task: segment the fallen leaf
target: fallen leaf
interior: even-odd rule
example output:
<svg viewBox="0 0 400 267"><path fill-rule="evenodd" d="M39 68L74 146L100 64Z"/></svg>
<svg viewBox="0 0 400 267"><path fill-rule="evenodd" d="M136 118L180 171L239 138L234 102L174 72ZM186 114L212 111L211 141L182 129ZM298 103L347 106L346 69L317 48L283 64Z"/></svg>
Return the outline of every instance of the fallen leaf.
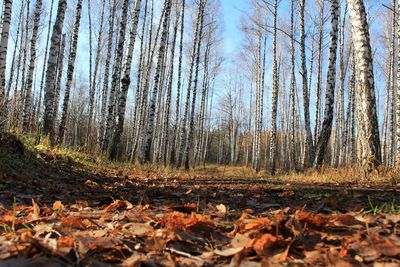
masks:
<svg viewBox="0 0 400 267"><path fill-rule="evenodd" d="M35 202L33 198L32 201L32 211L29 215L29 220L35 221L33 220L38 220L40 216L40 208L36 202Z"/></svg>
<svg viewBox="0 0 400 267"><path fill-rule="evenodd" d="M65 208L65 206L63 205L61 201L55 201L53 204L53 209L56 210L63 211Z"/></svg>
<svg viewBox="0 0 400 267"><path fill-rule="evenodd" d="M230 243L233 248L245 247L249 247L253 243L253 239L249 238L248 236L238 233L237 233L233 239L232 239Z"/></svg>
<svg viewBox="0 0 400 267"><path fill-rule="evenodd" d="M295 192L293 191L287 191L280 193L279 196L282 197L289 197L295 195Z"/></svg>
<svg viewBox="0 0 400 267"><path fill-rule="evenodd" d="M124 209L129 210L133 208L133 206L130 202L121 200L116 200L104 209L104 212L111 212L120 209Z"/></svg>
<svg viewBox="0 0 400 267"><path fill-rule="evenodd" d="M253 243L253 248L259 256L264 255L265 255L267 250L278 240L276 237L270 234L265 234L263 235Z"/></svg>
<svg viewBox="0 0 400 267"><path fill-rule="evenodd" d="M374 267L400 267L400 263L392 262L375 262L373 266Z"/></svg>
<svg viewBox="0 0 400 267"><path fill-rule="evenodd" d="M147 257L143 254L135 251L130 257L126 259L122 262L121 266L125 266L129 267L134 266L140 266L140 263L146 259Z"/></svg>
<svg viewBox="0 0 400 267"><path fill-rule="evenodd" d="M400 241L395 241L387 237L384 237L377 234L375 234L371 236L372 243L376 250L383 254L384 255L391 257L395 257L400 254Z"/></svg>
<svg viewBox="0 0 400 267"><path fill-rule="evenodd" d="M217 210L223 214L226 214L227 212L227 207L223 204L218 204L220 205L216 205Z"/></svg>
<svg viewBox="0 0 400 267"><path fill-rule="evenodd" d="M74 216L69 216L61 219L61 222L63 226L73 228L81 229L85 229L86 227L83 223L82 219L80 217Z"/></svg>
<svg viewBox="0 0 400 267"><path fill-rule="evenodd" d="M348 226L363 225L363 223L358 220L353 216L349 214L339 214L337 215L333 215L329 217L327 224L327 226L337 226L335 227Z"/></svg>
<svg viewBox="0 0 400 267"><path fill-rule="evenodd" d="M197 210L197 205L194 203L190 203L192 204L187 204L179 206L173 206L167 208L170 210L185 213L189 213L196 212Z"/></svg>
<svg viewBox="0 0 400 267"><path fill-rule="evenodd" d="M302 211L297 211L296 215L297 215L298 220L303 223L306 223L310 225L318 227L322 227L327 223L328 219L318 214L316 214L309 212L301 210Z"/></svg>
<svg viewBox="0 0 400 267"><path fill-rule="evenodd" d="M270 219L266 218L258 218L249 220L246 221L245 230L252 230L261 228L269 226L273 224L274 224Z"/></svg>
<svg viewBox="0 0 400 267"><path fill-rule="evenodd" d="M147 224L141 223L128 223L123 226L123 230L133 236L141 237L146 236L153 232L154 231L153 227Z"/></svg>
<svg viewBox="0 0 400 267"><path fill-rule="evenodd" d="M225 257L229 257L235 255L243 250L244 247L237 247L235 248L229 248L221 250L216 249L215 251L214 249L214 253L217 255Z"/></svg>

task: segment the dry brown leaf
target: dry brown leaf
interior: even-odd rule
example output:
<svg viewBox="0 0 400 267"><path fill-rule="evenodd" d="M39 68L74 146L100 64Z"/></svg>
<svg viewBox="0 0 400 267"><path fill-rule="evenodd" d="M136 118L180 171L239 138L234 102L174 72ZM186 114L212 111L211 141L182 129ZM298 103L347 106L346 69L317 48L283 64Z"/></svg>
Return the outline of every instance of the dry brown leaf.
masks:
<svg viewBox="0 0 400 267"><path fill-rule="evenodd" d="M228 213L227 212L227 207L223 204L218 204L220 205L216 205L217 210L221 213L224 214Z"/></svg>
<svg viewBox="0 0 400 267"><path fill-rule="evenodd" d="M184 231L190 227L199 223L200 222L204 222L208 223L213 224L211 220L210 221L210 217L201 215L196 213L188 214L177 212L173 212L168 214L161 218L160 223L166 227L167 228L174 231Z"/></svg>
<svg viewBox="0 0 400 267"><path fill-rule="evenodd" d="M253 248L259 256L260 255L265 255L267 249L271 247L274 243L276 243L278 239L274 236L270 234L263 234L259 239L255 240L253 244Z"/></svg>
<svg viewBox="0 0 400 267"><path fill-rule="evenodd" d="M304 261L304 263L312 266L319 265L325 262L325 253L321 251L317 250L312 250L314 251L305 251L303 252L305 256Z"/></svg>
<svg viewBox="0 0 400 267"><path fill-rule="evenodd" d="M140 263L146 259L147 257L143 254L135 251L131 256L122 262L121 266L128 267L136 266L140 266Z"/></svg>
<svg viewBox="0 0 400 267"><path fill-rule="evenodd" d="M31 220L34 221L34 220L38 220L40 217L40 208L36 202L35 202L33 198L32 201L32 211L29 215L28 217L30 221Z"/></svg>
<svg viewBox="0 0 400 267"><path fill-rule="evenodd" d="M61 201L55 201L53 204L53 209L56 210L62 211L65 210L65 206L63 205Z"/></svg>
<svg viewBox="0 0 400 267"><path fill-rule="evenodd" d="M245 226L245 230L251 230L263 228L271 225L274 224L270 219L266 218L255 218L257 219L253 219L245 221L246 225Z"/></svg>
<svg viewBox="0 0 400 267"><path fill-rule="evenodd" d="M353 216L349 214L340 214L336 215L333 215L329 217L329 222L328 220L327 226L337 226L335 227L348 226L363 225L363 223L358 220Z"/></svg>
<svg viewBox="0 0 400 267"><path fill-rule="evenodd" d="M303 223L308 223L306 224L314 226L318 227L322 227L325 226L328 221L328 219L318 214L316 214L306 211L301 210L296 212L297 217L299 221Z"/></svg>
<svg viewBox="0 0 400 267"><path fill-rule="evenodd" d="M295 192L293 191L285 191L281 193L278 195L281 197L289 197L295 195Z"/></svg>
<svg viewBox="0 0 400 267"><path fill-rule="evenodd" d="M104 209L104 212L111 212L120 209L124 209L129 210L133 208L133 206L130 202L121 200L116 200Z"/></svg>
<svg viewBox="0 0 400 267"><path fill-rule="evenodd" d="M86 227L83 222L81 218L76 216L69 216L61 219L61 222L64 227L67 227L81 229L85 229Z"/></svg>
<svg viewBox="0 0 400 267"><path fill-rule="evenodd" d="M385 216L387 220L389 220L392 224L396 224L400 222L400 215L388 214L385 215Z"/></svg>
<svg viewBox="0 0 400 267"><path fill-rule="evenodd" d="M171 206L167 208L170 210L175 211L183 213L189 213L196 212L197 210L197 204L193 203L189 203L191 204L187 204L178 206Z"/></svg>
<svg viewBox="0 0 400 267"><path fill-rule="evenodd" d="M381 236L377 234L375 234L371 236L371 240L373 245L377 251L378 251L384 255L391 257L395 257L399 255L400 255L400 241L396 241L391 239L387 237Z"/></svg>
<svg viewBox="0 0 400 267"><path fill-rule="evenodd" d="M327 259L329 263L330 266L339 267L350 267L359 266L358 262L355 261L349 257L340 257L339 253L337 252L335 248L330 248L328 252L327 253Z"/></svg>
<svg viewBox="0 0 400 267"><path fill-rule="evenodd" d="M243 250L244 247L237 247L235 248L228 248L221 250L217 250L219 249L214 250L214 253L219 256L225 257L229 257L235 255Z"/></svg>
<svg viewBox="0 0 400 267"><path fill-rule="evenodd" d="M373 266L374 267L400 267L400 263L392 262L375 262Z"/></svg>
<svg viewBox="0 0 400 267"><path fill-rule="evenodd" d="M147 224L141 223L130 223L126 224L122 227L125 232L130 234L133 236L141 237L151 235L154 231L153 227Z"/></svg>
<svg viewBox="0 0 400 267"><path fill-rule="evenodd" d="M242 235L244 234L237 233L233 239L232 239L230 243L232 247L236 248L243 247L250 247L252 244L253 243L253 239L250 238L246 235Z"/></svg>

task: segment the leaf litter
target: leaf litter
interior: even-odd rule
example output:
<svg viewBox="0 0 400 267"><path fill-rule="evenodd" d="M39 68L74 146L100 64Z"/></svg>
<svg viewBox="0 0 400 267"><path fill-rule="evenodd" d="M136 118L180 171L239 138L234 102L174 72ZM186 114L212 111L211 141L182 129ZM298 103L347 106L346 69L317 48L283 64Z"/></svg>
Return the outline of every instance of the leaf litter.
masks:
<svg viewBox="0 0 400 267"><path fill-rule="evenodd" d="M361 213L332 214L328 215L293 209L277 210L252 215L246 212L234 211L236 219L227 218L220 205L197 212L183 209L188 212L175 211L176 207L158 207L150 205L134 205L124 200L116 200L106 206L94 208L75 204L69 205L56 201L51 206L39 204L32 199L32 206L18 206L13 210L1 210L0 215L0 222L2 226L0 241L0 258L6 266L16 266L46 262L54 262L57 266L109 264L120 264L124 266L137 266L141 264L159 266L268 266L292 265L349 266L400 266L400 250L399 225L396 216L380 214L372 220L362 221L365 215ZM185 206L195 208L194 203Z"/></svg>
<svg viewBox="0 0 400 267"><path fill-rule="evenodd" d="M25 171L20 171L17 178L11 174L3 174L7 178L0 181L0 266L7 266L233 266L362 266L391 267L400 266L400 215L381 212L367 213L369 196L379 201L386 201L398 193L386 190L354 189L354 194L338 194L340 188L288 185L261 178L247 180L238 178L223 179L201 176L169 178L155 175L120 174L115 170L82 171L76 166L64 165L51 161L26 159L25 164L32 169Z"/></svg>

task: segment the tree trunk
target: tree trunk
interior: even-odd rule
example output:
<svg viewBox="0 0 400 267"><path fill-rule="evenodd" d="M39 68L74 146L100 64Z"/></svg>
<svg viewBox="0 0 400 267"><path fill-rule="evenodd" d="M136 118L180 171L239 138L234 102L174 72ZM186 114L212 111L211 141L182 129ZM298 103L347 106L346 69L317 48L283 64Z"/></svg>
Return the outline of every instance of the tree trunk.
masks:
<svg viewBox="0 0 400 267"><path fill-rule="evenodd" d="M273 63L272 96L271 128L270 151L270 167L269 172L270 170L271 175L275 175L276 169L276 159L277 139L276 135L277 127L277 120L278 98L279 94L278 89L279 85L278 84L277 52L277 40L276 42L277 36L277 0L274 0L274 14L273 47Z"/></svg>
<svg viewBox="0 0 400 267"><path fill-rule="evenodd" d="M72 42L70 48L67 71L67 79L65 89L65 93L63 102L63 106L61 120L59 128L58 137L58 143L63 144L65 129L68 116L69 104L70 94L71 88L74 72L77 49L78 40L80 24L82 7L82 0L78 0L77 4L76 11L74 26L73 31Z"/></svg>
<svg viewBox="0 0 400 267"><path fill-rule="evenodd" d="M165 10L163 22L163 28L158 53L157 64L154 76L154 81L152 94L150 99L149 110L146 126L147 131L146 132L144 144L142 152L141 160L142 164L150 162L151 158L151 148L153 139L154 125L155 114L156 106L156 100L160 82L160 77L163 60L166 47L171 9L172 4L171 0L165 0L164 8Z"/></svg>
<svg viewBox="0 0 400 267"><path fill-rule="evenodd" d="M365 127L366 129L364 138L368 147L368 151L364 151L363 156L364 163L368 163L368 167L375 167L381 163L380 142L376 104L372 54L370 42L369 28L364 4L362 0L347 0L353 40L356 57L358 80L359 84L356 89L361 90L362 102L357 104L362 107L363 116L365 116ZM400 81L400 71L399 73L399 83ZM400 131L399 133L399 140L400 138Z"/></svg>
<svg viewBox="0 0 400 267"><path fill-rule="evenodd" d="M5 118L4 117L6 107L5 106L5 101L4 97L5 93L5 79L6 71L7 53L9 34L11 20L12 8L12 0L3 0L3 9L1 29L2 29L1 33L0 48L0 132L4 131Z"/></svg>
<svg viewBox="0 0 400 267"><path fill-rule="evenodd" d="M34 15L34 21L31 40L30 55L30 62L29 64L27 80L25 92L26 92L25 99L24 107L23 128L23 132L26 133L28 132L31 126L31 114L32 96L31 94L33 86L33 78L36 60L36 45L38 32L40 24L40 17L42 9L42 0L36 0Z"/></svg>
<svg viewBox="0 0 400 267"><path fill-rule="evenodd" d="M303 99L303 104L304 120L306 135L306 153L308 157L305 161L305 166L311 166L314 160L314 155L315 155L311 130L310 122L309 99L307 77L306 55L305 50L305 27L304 22L305 4L305 0L299 0L300 34L300 48L301 70L302 81Z"/></svg>
<svg viewBox="0 0 400 267"><path fill-rule="evenodd" d="M132 17L132 21L130 33L128 49L124 68L121 81L121 87L117 110L117 114L114 132L114 134L110 148L109 159L112 160L116 159L119 145L121 141L121 138L123 130L124 121L126 105L126 100L130 83L130 74L131 70L133 53L135 44L137 30L139 19L141 4L141 0L136 0L135 8Z"/></svg>
<svg viewBox="0 0 400 267"><path fill-rule="evenodd" d="M325 155L326 148L331 134L332 129L333 113L334 97L336 77L336 65L338 33L339 13L339 5L338 0L331 0L331 23L330 38L329 61L327 79L327 83L325 100L324 119L321 130L316 147L316 153L315 166L321 165L324 159Z"/></svg>
<svg viewBox="0 0 400 267"><path fill-rule="evenodd" d="M105 133L102 151L103 153L106 152L109 147L109 142L111 141L112 133L113 126L115 122L114 120L115 108L115 102L117 98L117 88L119 87L121 74L121 65L123 54L125 38L127 19L128 10L130 0L124 0L122 10L122 15L120 25L117 49L114 61L115 62L112 77L111 88L108 106L108 111L106 125Z"/></svg>
<svg viewBox="0 0 400 267"><path fill-rule="evenodd" d="M53 115L54 105L54 98L55 94L54 89L56 77L57 61L57 56L59 51L61 36L67 5L67 0L59 0L56 20L53 27L53 30L47 66L45 86L44 88L45 94L44 101L45 109L43 119L43 134L52 136L54 133L54 119Z"/></svg>
<svg viewBox="0 0 400 267"><path fill-rule="evenodd" d="M191 106L190 115L189 132L187 137L185 153L185 169L188 170L190 161L190 148L192 147L194 131L194 126L195 113L196 101L198 81L199 68L200 60L201 48L203 28L204 12L206 4L206 0L201 0L199 4L200 12L200 18L199 34L197 38L197 43L196 66L194 79L193 84L193 93Z"/></svg>

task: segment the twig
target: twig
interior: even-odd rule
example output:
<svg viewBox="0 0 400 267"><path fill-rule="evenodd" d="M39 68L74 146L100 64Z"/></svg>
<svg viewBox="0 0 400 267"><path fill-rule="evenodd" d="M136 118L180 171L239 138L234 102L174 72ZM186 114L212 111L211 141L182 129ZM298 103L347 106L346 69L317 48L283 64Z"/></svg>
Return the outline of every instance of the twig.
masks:
<svg viewBox="0 0 400 267"><path fill-rule="evenodd" d="M176 250L172 248L168 248L168 246L165 250L175 254L183 256L189 258L199 261L203 263L204 263L204 260L202 258L195 256L192 255L188 253Z"/></svg>

